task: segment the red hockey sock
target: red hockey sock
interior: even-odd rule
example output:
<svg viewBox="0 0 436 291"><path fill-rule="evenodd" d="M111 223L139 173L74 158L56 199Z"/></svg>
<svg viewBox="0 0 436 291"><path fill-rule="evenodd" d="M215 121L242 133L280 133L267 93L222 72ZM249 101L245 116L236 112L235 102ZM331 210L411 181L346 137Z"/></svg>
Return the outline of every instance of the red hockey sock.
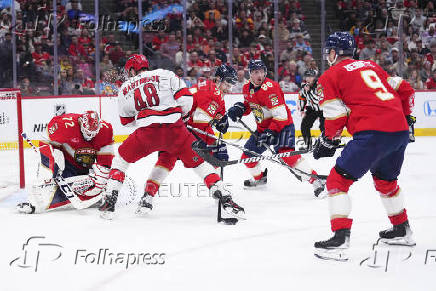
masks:
<svg viewBox="0 0 436 291"><path fill-rule="evenodd" d="M147 192L149 194L154 197L158 191L160 186L158 183L152 180L147 180L145 188L145 192Z"/></svg>
<svg viewBox="0 0 436 291"><path fill-rule="evenodd" d="M396 215L390 216L389 217L390 220L393 225L398 225L403 223L408 220L407 212L405 208L402 212L402 213Z"/></svg>
<svg viewBox="0 0 436 291"><path fill-rule="evenodd" d="M331 230L334 232L341 229L351 229L352 223L353 220L349 218L333 218L335 219L331 219Z"/></svg>

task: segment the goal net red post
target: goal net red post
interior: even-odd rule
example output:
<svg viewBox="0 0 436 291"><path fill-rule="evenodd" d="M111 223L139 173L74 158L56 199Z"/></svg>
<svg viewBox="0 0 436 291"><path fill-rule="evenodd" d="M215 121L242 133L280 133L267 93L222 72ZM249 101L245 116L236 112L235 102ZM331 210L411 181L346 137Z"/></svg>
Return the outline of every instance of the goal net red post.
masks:
<svg viewBox="0 0 436 291"><path fill-rule="evenodd" d="M0 187L5 187L9 185L15 185L19 184L19 187L23 189L25 185L24 156L23 145L23 139L21 135L23 131L22 104L21 94L19 89L0 89L0 153L3 165L2 166L5 172L0 180ZM14 157L10 156L12 155L17 155Z"/></svg>

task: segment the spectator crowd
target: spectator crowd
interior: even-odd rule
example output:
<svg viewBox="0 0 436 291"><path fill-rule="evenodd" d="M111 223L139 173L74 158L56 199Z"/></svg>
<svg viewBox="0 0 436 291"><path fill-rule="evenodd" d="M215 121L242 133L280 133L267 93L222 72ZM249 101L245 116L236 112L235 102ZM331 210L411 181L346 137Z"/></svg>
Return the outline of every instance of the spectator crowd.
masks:
<svg viewBox="0 0 436 291"><path fill-rule="evenodd" d="M354 37L358 46L356 57L362 60L370 59L376 62L392 75L400 76L409 81L415 89L436 89L436 83L436 39L435 31L436 21L435 1L427 0L338 0L336 11L342 30L350 32ZM399 39L402 33L402 41Z"/></svg>
<svg viewBox="0 0 436 291"><path fill-rule="evenodd" d="M92 0L57 0L57 36L53 37L52 0L15 0L16 22L16 59L12 60L12 20L10 6L0 10L0 87L12 87L12 62L17 62L17 79L24 95L53 95L54 74L57 74L59 94L94 94L96 90L96 49L99 53L100 80L99 89L102 94L115 94L123 76L122 67L128 57L139 50L138 33L132 32L128 33L119 29L101 30L99 46L95 47L94 31L82 18L94 14ZM142 15L151 15L168 10L164 18L159 21L158 29L146 29L142 32L143 50L149 59L152 67L159 67L173 70L190 85L195 84L200 79L213 77L215 68L224 63L231 63L238 72L238 83L233 87L234 92L240 92L248 77L247 65L250 59L263 59L268 69L268 76L274 79L274 19L273 2L255 0L233 1L232 18L228 18L228 2L224 0L187 0L187 25L186 44L187 52L186 77L183 68L183 16L175 7L181 7L181 0L144 0ZM355 37L358 47L356 58L374 60L393 75L400 75L407 79L415 89L436 89L436 15L434 10L435 0L336 0L336 14L341 29L348 31ZM278 81L285 92L298 91L305 71L310 68L318 70L318 64L312 55L311 36L305 25L305 18L300 0L279 0L278 32L279 56ZM115 21L138 22L138 0L109 1L99 8ZM54 69L54 41L57 45L58 66ZM232 24L232 43L229 42L229 20ZM404 42L399 40L400 31L404 37Z"/></svg>

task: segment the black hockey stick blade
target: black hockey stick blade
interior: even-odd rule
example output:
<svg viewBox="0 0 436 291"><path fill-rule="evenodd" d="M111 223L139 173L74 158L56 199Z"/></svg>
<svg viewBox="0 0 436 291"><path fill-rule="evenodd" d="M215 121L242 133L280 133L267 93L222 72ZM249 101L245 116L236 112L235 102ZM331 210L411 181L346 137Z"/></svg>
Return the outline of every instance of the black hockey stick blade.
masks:
<svg viewBox="0 0 436 291"><path fill-rule="evenodd" d="M223 223L227 225L235 225L239 220L236 218L223 218L221 214L221 208L222 206L221 201L218 201L217 221L217 223Z"/></svg>
<svg viewBox="0 0 436 291"><path fill-rule="evenodd" d="M192 143L192 149L202 158L207 162L213 166L216 167L224 167L229 164L217 158L210 154L211 149L206 146L207 147L202 146L203 142L201 141L196 141Z"/></svg>

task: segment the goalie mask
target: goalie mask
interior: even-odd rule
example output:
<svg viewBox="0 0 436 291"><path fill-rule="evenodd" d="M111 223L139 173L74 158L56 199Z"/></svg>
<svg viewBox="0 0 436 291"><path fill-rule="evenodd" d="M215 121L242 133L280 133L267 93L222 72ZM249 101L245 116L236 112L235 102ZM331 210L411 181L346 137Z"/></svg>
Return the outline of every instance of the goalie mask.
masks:
<svg viewBox="0 0 436 291"><path fill-rule="evenodd" d="M87 111L80 117L79 118L80 128L83 136L86 141L89 141L93 139L98 133L100 129L101 125L99 116L97 112L95 111Z"/></svg>

